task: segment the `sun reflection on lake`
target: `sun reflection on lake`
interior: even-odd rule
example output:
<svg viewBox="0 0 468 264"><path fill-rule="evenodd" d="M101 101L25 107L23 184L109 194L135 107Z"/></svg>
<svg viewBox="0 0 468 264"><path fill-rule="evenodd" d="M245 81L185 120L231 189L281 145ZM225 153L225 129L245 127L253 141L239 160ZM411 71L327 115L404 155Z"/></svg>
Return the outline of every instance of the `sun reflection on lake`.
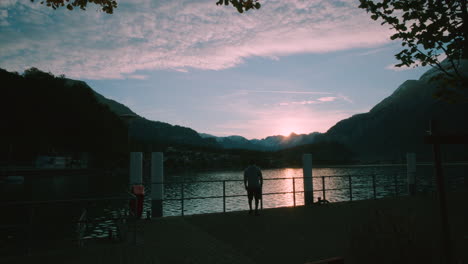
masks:
<svg viewBox="0 0 468 264"><path fill-rule="evenodd" d="M383 197L394 194L392 188L388 188L382 185L388 185L393 183L393 175L406 167L344 167L340 168L313 168L313 174L314 202L319 197L323 198L323 180L325 184L325 199L331 202L350 201L349 179L348 175L352 175L352 200L371 199L373 194L372 175L377 175L377 197ZM185 183L184 197L223 196L223 181L225 181L225 191L227 196L226 201L226 211L233 211L246 210L248 207L246 193L243 183L243 171L214 171L210 172L202 172L186 176L199 181L207 180L209 181L216 180L220 182L194 183ZM294 206L294 200L297 207L304 204L302 168L284 168L280 169L262 169L264 179L263 194L263 208L269 208ZM223 198L218 198L208 199L197 199L187 200L184 204L184 210L186 214L218 212L223 211ZM180 201L165 201L164 210L164 215L180 215ZM180 186L170 184L165 187L166 198L180 198ZM293 189L297 193L293 196ZM171 181L171 175L167 179ZM179 175L175 175L177 180ZM275 193L270 195L266 193Z"/></svg>

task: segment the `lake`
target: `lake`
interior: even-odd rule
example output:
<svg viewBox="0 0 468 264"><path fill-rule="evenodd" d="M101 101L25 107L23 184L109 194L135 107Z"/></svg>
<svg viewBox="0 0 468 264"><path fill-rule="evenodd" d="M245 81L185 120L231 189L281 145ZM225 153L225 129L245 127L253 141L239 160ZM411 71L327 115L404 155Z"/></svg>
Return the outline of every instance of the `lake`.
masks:
<svg viewBox="0 0 468 264"><path fill-rule="evenodd" d="M350 192L353 200L374 199L374 188L373 179L375 179L375 197L379 198L407 194L406 179L406 165L390 165L388 166L362 166L314 168L313 173L314 198L323 197L323 180L325 184L325 189L334 189L325 191L325 198L330 202L350 201ZM243 195L239 197L227 197L225 201L225 211L247 210L248 206L246 194L243 183L243 171L210 171L204 172L176 173L165 175L164 199L180 199L183 193L184 200L183 207L185 215L205 213L223 212L223 198L195 199L203 197L223 196L223 181L225 181L225 196ZM304 205L303 190L302 168L283 168L281 169L268 169L262 170L264 179L263 195L263 208L270 208L290 206L294 206L294 197L293 193L268 195L268 193L276 193L293 192L293 180L294 184L296 205ZM429 165L417 165L416 184L419 191L434 191L433 167ZM444 170L450 188L460 186L456 183L464 182L468 165L445 165ZM181 200L166 200L163 204L163 216L181 215L182 205ZM150 210L149 196L144 210ZM214 182L196 182L198 181L216 181ZM351 192L349 185L351 177Z"/></svg>
<svg viewBox="0 0 468 264"><path fill-rule="evenodd" d="M225 206L227 212L231 211L248 210L246 192L243 186L243 170L224 170L222 171L188 172L167 173L165 177L163 211L163 216L174 216L182 214L182 190L184 199L183 206L184 215L223 212L223 181L226 195ZM323 180L325 184L325 198L331 202L350 201L350 193L353 200L374 199L374 178L375 180L375 197L379 198L407 194L405 165L395 165L387 166L377 165L371 166L325 167L313 169L314 201L319 197L323 197ZM263 195L263 208L270 208L290 206L304 204L302 172L302 168L283 168L279 169L262 169L264 180ZM89 218L94 222L86 233L86 238L96 238L108 236L109 230L116 233L116 224L109 218L117 218L124 214L128 205L128 201L103 202L88 203ZM35 187L45 193L51 192L48 186L66 193L88 186L88 178L78 175L73 178L57 175L49 179L59 178L59 182L54 180L54 184L35 182ZM444 173L449 188L466 188L465 182L468 169L466 164L457 165L452 164L444 166ZM434 190L434 174L432 165L417 165L416 184L419 192L430 192ZM147 212L151 213L150 185L147 182L143 218ZM21 189L22 184L2 182L2 190L13 190L15 186ZM214 196L220 198L194 199ZM55 191L46 197L58 195ZM293 187L293 182L296 195L292 195ZM351 178L351 190L348 186ZM268 195L268 193L286 193Z"/></svg>

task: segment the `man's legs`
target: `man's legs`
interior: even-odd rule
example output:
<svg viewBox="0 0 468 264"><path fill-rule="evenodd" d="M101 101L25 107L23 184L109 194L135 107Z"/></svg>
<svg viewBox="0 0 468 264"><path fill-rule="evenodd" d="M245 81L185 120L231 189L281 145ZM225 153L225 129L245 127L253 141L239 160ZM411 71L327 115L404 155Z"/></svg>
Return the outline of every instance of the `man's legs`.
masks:
<svg viewBox="0 0 468 264"><path fill-rule="evenodd" d="M258 211L259 200L261 199L261 190L259 187L255 192L255 214L257 215L259 214Z"/></svg>
<svg viewBox="0 0 468 264"><path fill-rule="evenodd" d="M252 208L253 192L250 190L248 190L248 196L249 210L249 214L253 213L252 212Z"/></svg>

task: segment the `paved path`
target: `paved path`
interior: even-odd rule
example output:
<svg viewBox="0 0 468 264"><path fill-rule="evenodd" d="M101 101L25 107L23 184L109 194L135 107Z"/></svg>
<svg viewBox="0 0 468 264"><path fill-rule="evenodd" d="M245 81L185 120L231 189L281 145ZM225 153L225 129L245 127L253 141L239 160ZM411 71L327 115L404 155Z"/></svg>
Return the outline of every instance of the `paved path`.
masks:
<svg viewBox="0 0 468 264"><path fill-rule="evenodd" d="M129 263L222 263L263 263L267 264L284 263L298 264L321 259L339 256L345 257L347 263L440 263L440 253L439 224L434 195L339 203L322 206L268 209L263 211L260 216L249 215L245 212L238 212L177 217L169 217L147 221L142 220L139 228L144 232L137 237L137 244L109 244L91 246L84 249L11 260L4 263ZM467 202L466 193L451 194L449 210L455 258L462 263L468 263Z"/></svg>

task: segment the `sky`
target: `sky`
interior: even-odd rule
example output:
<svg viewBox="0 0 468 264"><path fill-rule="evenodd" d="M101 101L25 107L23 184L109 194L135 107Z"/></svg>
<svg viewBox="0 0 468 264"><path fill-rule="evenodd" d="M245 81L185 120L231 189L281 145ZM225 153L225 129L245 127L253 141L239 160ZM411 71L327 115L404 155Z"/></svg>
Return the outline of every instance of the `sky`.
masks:
<svg viewBox="0 0 468 264"><path fill-rule="evenodd" d="M358 113L366 112L397 89L406 80L419 78L428 68L396 68L394 54L401 50L400 42L388 39L392 32L388 27L370 19L370 15L358 8L359 0L261 0L262 8L239 14L234 7L216 6L217 0L145 0L119 1L113 15L106 14L93 4L89 5L86 11L61 9L55 10L35 2L20 0L0 0L0 68L21 73L32 66L57 75L64 74L69 78L84 80L96 91L106 97L125 104L138 114L148 119L189 127L199 132L220 136L239 135L250 139L295 133L325 132L339 121Z"/></svg>

